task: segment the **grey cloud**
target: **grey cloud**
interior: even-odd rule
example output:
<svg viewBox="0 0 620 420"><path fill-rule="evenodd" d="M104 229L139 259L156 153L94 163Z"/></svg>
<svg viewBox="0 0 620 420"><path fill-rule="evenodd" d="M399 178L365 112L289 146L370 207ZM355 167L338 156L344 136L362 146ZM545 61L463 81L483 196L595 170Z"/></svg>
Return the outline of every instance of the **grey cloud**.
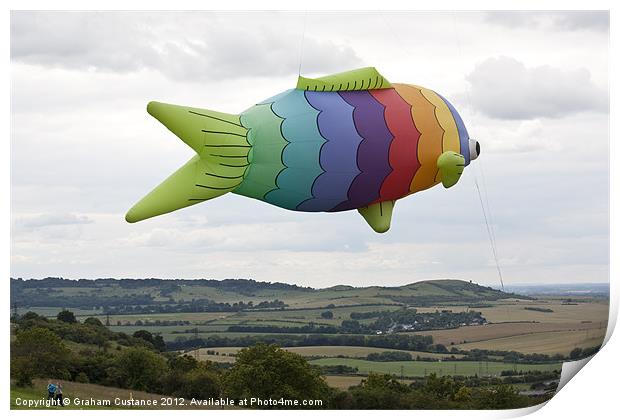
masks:
<svg viewBox="0 0 620 420"><path fill-rule="evenodd" d="M241 14L236 20L238 27L219 21L217 15L208 12L178 13L165 14L159 13L142 14L110 12L71 13L49 12L13 12L11 16L11 58L17 62L62 68L114 72L129 72L147 69L159 71L166 76L177 80L198 81L232 79L242 77L264 77L294 74L298 71L301 40L301 30L290 23L291 19L280 18L272 13ZM343 70L361 65L362 61L351 47L306 36L303 57L304 71L324 73ZM276 24L262 24L266 17L274 18ZM184 22L183 26L175 26L179 21Z"/></svg>
<svg viewBox="0 0 620 420"><path fill-rule="evenodd" d="M80 225L93 223L93 220L87 216L71 214L45 214L41 215L26 217L16 220L16 224L25 228L39 228L53 226Z"/></svg>
<svg viewBox="0 0 620 420"><path fill-rule="evenodd" d="M542 11L538 12L532 11L490 11L486 13L485 20L490 23L517 28L546 28L564 30L589 30L605 32L609 31L609 12L602 10L594 10L578 11L575 10L571 11Z"/></svg>
<svg viewBox="0 0 620 420"><path fill-rule="evenodd" d="M608 108L608 99L607 92L594 84L587 69L565 70L548 66L528 67L514 58L501 57L490 58L477 65L467 78L471 85L471 98L473 106L492 118L509 119L557 118L584 111L594 111L605 112Z"/></svg>

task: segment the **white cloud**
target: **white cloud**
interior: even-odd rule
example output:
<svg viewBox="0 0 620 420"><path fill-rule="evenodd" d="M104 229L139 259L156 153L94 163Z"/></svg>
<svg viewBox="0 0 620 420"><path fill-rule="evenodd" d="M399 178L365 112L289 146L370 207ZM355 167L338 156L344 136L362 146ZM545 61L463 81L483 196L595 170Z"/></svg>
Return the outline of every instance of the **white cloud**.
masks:
<svg viewBox="0 0 620 420"><path fill-rule="evenodd" d="M478 12L309 13L301 73L327 73L361 65L375 65L390 81L421 84L453 100L469 130L482 144L482 156L466 169L462 181L447 191L440 186L398 201L390 233L375 235L356 211L334 214L313 214L288 211L233 194L130 226L122 219L126 209L189 158L193 152L144 111L149 99L236 113L295 84L304 18L302 13L169 13L16 12L12 13L11 142L12 275L26 277L64 276L69 277L250 277L267 281L284 281L313 286L403 284L426 278L463 278L495 285L498 281L472 176L483 165L500 255L508 282L549 281L606 281L608 269L609 116L591 94L606 89L608 48L604 31L547 24L511 26L490 23ZM507 51L519 61L475 70L471 110L463 93L475 63L494 64ZM523 103L534 99L543 103L528 108ZM570 90L570 101L557 85ZM532 86L547 91L549 100ZM536 78L544 78L544 86L538 87Z"/></svg>
<svg viewBox="0 0 620 420"><path fill-rule="evenodd" d="M493 118L512 119L557 118L580 112L588 111L605 112L608 108L608 99L607 92L593 83L587 69L565 70L548 66L527 67L516 59L508 57L490 58L477 65L467 79L471 85L471 99L474 107Z"/></svg>
<svg viewBox="0 0 620 420"><path fill-rule="evenodd" d="M295 19L273 12L257 12L253 14L231 14L230 19L221 19L218 14L189 12L164 13L108 12L13 12L11 22L11 56L14 61L60 68L112 72L134 72L146 69L154 69L173 79L201 82L215 80L296 74L298 68L301 39ZM358 66L362 62L350 46L308 36L304 40L305 71L331 72Z"/></svg>

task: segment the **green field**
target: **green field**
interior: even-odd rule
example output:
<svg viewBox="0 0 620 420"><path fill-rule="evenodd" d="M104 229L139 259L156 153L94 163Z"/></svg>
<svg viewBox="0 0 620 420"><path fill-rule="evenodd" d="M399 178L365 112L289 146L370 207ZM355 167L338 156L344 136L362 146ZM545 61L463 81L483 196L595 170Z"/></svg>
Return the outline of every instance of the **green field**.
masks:
<svg viewBox="0 0 620 420"><path fill-rule="evenodd" d="M310 363L320 366L329 366L344 365L357 368L359 374L380 373L410 376L425 376L432 373L439 375L457 375L472 376L476 374L480 376L485 375L498 376L501 372L506 370L529 371L547 371L560 370L562 365L560 363L548 364L511 364L499 362L444 361L436 362L409 361L399 362L376 362L356 359L336 358L325 358L310 361Z"/></svg>
<svg viewBox="0 0 620 420"><path fill-rule="evenodd" d="M372 347L352 346L307 346L305 347L284 347L285 350L307 357L324 357L331 358L340 356L354 358L366 357L370 353L379 353L389 351L395 351L394 349ZM397 351L410 354L413 358L420 357L443 359L447 359L454 358L458 359L465 356L457 354L449 354L402 350ZM236 354L243 347L214 347L212 348L204 348L200 349L201 355L205 354L208 350L225 355Z"/></svg>
<svg viewBox="0 0 620 420"><path fill-rule="evenodd" d="M367 312L397 310L401 306L391 305L359 305L361 306L312 309L261 310L251 310L240 312L214 312L180 313L135 314L117 315L109 315L110 326L116 326L118 321L122 324L129 322L133 324L137 321L148 322L182 320L197 324L217 325L224 329L231 325L243 324L252 325L293 326L305 325L312 322L318 325L339 325L344 319L350 319L350 312ZM60 309L45 308L45 315L56 315ZM331 319L325 319L320 315L327 310L331 311L335 316ZM92 315L91 311L82 315L79 311L75 313L81 321ZM96 317L105 323L107 316L97 313ZM364 320L360 322L369 322L372 320Z"/></svg>

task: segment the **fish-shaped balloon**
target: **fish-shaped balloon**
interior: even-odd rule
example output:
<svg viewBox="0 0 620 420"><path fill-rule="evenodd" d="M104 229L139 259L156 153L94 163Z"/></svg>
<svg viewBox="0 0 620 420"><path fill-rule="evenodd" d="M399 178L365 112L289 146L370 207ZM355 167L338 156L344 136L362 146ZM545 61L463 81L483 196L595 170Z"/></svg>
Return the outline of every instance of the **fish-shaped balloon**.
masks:
<svg viewBox="0 0 620 420"><path fill-rule="evenodd" d="M480 154L480 143L471 139L457 111L446 99L433 91L416 85L390 83L373 68L369 67L314 79L299 77L296 87L257 104L238 115L155 102L148 103L147 111L195 151L195 156L129 210L126 216L127 222L136 222L218 197L229 192L257 199L285 209L306 212L336 212L357 209L374 230L381 233L389 229L395 201L441 183L447 188L457 183L465 167Z"/></svg>

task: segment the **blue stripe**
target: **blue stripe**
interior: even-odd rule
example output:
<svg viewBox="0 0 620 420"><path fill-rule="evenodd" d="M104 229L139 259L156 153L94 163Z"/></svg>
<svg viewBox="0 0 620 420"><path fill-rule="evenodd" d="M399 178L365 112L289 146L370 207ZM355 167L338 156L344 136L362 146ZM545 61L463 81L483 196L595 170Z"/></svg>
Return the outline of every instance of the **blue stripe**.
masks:
<svg viewBox="0 0 620 420"><path fill-rule="evenodd" d="M469 136L462 119L459 114L449 101L445 98L443 96L439 95L448 107L454 119L456 124L459 137L461 153L465 158L465 165L469 165L470 161L469 140Z"/></svg>
<svg viewBox="0 0 620 420"><path fill-rule="evenodd" d="M302 202L312 198L312 187L316 178L324 172L319 163L319 158L321 147L326 140L322 137L318 129L317 118L319 112L308 103L302 90L291 90L275 97L272 110L284 120L281 127L283 137L289 142L282 152L282 161L286 168L277 176L277 184L279 188L268 193L264 198L271 203L289 209L294 209Z"/></svg>

